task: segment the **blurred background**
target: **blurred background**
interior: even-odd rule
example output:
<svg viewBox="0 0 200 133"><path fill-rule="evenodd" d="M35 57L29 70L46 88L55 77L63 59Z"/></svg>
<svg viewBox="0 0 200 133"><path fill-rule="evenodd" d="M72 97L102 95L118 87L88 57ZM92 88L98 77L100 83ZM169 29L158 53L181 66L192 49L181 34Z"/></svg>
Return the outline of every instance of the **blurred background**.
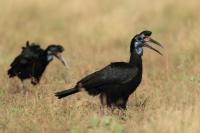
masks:
<svg viewBox="0 0 200 133"><path fill-rule="evenodd" d="M101 133L106 132L111 133L131 132L153 133L185 132L200 133L200 63L200 39L200 2L196 0L185 1L181 0L128 0L124 1L120 0L103 0L99 1L91 0L28 0L0 0L0 75L0 132L69 132L73 133L86 132L97 132ZM98 97L93 98L84 93L59 101L52 95L56 91L73 86L75 82L85 75L95 71L114 61L128 61L130 42L133 36L144 30L149 30L153 32L152 38L156 39L163 44L165 48L161 50L164 56L160 56L147 49L144 50L143 61L144 67L143 82L137 90L131 97L128 103L127 120L122 120L117 116L109 113L102 116ZM65 69L56 59L48 66L39 86L33 87L29 83L25 83L29 91L25 94L17 90L20 83L17 79L8 80L7 71L11 62L19 53L27 40L40 43L42 48L46 48L49 44L56 43L62 44L65 48L64 56L68 61L70 65L70 70Z"/></svg>

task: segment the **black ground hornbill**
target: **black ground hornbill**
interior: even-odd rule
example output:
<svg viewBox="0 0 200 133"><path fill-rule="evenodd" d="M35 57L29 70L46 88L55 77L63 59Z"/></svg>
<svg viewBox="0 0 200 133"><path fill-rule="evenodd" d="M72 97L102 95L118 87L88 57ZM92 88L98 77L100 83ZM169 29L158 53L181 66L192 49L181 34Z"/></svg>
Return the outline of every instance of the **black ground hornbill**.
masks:
<svg viewBox="0 0 200 133"><path fill-rule="evenodd" d="M52 61L54 56L60 60L64 65L66 65L65 61L61 54L64 50L64 48L60 45L53 44L48 46L45 50L41 48L39 44L33 43L29 44L28 40L25 47L22 47L22 52L16 57L12 63L11 63L9 71L8 69L8 74L10 78L16 76L22 81L26 79L31 79L31 83L34 85L38 84L44 71L49 63Z"/></svg>
<svg viewBox="0 0 200 133"><path fill-rule="evenodd" d="M81 91L82 88L86 90L88 94L93 96L100 95L101 104L106 105L109 107L118 107L116 108L126 109L126 105L129 97L136 89L140 83L142 78L142 63L143 47L147 47L153 50L162 55L159 51L152 47L149 43L151 42L156 44L162 47L162 45L158 42L154 40L150 37L152 33L151 31L144 31L139 34L138 34L132 39L130 49L131 56L130 57L130 61L128 62L116 62L112 63L104 68L89 75L77 82L76 86L74 88L55 93L55 97L56 96L60 99L67 96L74 94Z"/></svg>

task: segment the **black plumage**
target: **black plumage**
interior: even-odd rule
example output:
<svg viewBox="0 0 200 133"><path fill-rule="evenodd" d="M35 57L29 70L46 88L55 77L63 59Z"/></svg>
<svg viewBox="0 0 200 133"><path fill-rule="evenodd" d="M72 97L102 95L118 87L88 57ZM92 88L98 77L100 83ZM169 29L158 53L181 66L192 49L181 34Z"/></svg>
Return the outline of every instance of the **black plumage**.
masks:
<svg viewBox="0 0 200 133"><path fill-rule="evenodd" d="M124 109L126 109L126 105L129 97L136 89L140 83L142 78L142 62L143 48L141 47L147 47L161 54L160 52L149 45L148 42L152 42L161 46L161 44L150 38L152 32L148 31L144 31L134 37L131 42L130 53L131 51L130 61L128 62L118 62L112 63L104 68L87 76L78 82L74 88L55 93L55 94L59 99L70 95L81 91L81 88L84 88L88 93L88 94L93 96L100 95L100 99L102 104L111 107L116 107Z"/></svg>
<svg viewBox="0 0 200 133"><path fill-rule="evenodd" d="M25 47L22 47L22 51L14 60L11 64L9 69L8 72L9 77L11 78L16 76L22 81L26 79L31 79L31 83L34 85L38 84L41 78L41 77L47 66L53 59L53 56L57 57L65 66L65 62L64 59L61 54L64 50L64 49L61 45L57 45L53 44L48 46L46 49L42 49L39 44L33 43L29 44L28 40Z"/></svg>

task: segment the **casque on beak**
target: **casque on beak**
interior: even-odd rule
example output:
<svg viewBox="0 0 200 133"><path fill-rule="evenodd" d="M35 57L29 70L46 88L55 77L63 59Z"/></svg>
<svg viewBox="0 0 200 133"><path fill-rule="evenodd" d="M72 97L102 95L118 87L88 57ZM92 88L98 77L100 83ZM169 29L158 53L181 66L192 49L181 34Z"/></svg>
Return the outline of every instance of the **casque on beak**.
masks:
<svg viewBox="0 0 200 133"><path fill-rule="evenodd" d="M69 68L68 64L65 59L60 52L59 52L55 54L55 57L60 60L62 64L68 68Z"/></svg>
<svg viewBox="0 0 200 133"><path fill-rule="evenodd" d="M153 43L163 48L163 46L158 42L150 37L149 37L145 38L144 42L145 41L143 45L143 47L145 47L149 48L153 50L159 54L162 55L162 53L156 49L151 46L148 42L149 42Z"/></svg>

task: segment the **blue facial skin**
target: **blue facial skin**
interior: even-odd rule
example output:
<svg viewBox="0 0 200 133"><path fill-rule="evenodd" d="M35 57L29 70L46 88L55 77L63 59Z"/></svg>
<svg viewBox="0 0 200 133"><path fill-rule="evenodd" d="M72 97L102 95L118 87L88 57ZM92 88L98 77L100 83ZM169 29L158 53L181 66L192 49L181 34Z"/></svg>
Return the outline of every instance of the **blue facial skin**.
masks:
<svg viewBox="0 0 200 133"><path fill-rule="evenodd" d="M135 42L136 53L141 56L143 55L143 50L142 47L138 47L138 45L141 45L142 42L138 41ZM138 48L137 48L138 47Z"/></svg>

